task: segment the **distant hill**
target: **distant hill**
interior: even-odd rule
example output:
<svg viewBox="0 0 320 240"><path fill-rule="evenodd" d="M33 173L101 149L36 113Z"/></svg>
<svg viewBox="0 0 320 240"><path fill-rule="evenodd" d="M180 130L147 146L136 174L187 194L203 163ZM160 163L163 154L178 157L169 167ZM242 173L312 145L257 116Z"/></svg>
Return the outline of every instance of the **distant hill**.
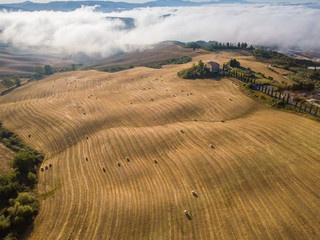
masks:
<svg viewBox="0 0 320 240"><path fill-rule="evenodd" d="M239 3L250 3L244 0L225 0L206 2L195 2L179 0L160 0L151 2L143 3L129 3L123 2L101 1L57 1L46 3L35 3L28 1L20 3L8 4L0 4L0 9L5 9L11 11L20 11L18 10L27 11L39 11L43 10L60 11L72 11L76 9L81 8L81 6L99 6L95 8L98 11L107 12L128 10L140 7L155 7L166 6L171 7L194 6L200 6L210 4L216 4Z"/></svg>

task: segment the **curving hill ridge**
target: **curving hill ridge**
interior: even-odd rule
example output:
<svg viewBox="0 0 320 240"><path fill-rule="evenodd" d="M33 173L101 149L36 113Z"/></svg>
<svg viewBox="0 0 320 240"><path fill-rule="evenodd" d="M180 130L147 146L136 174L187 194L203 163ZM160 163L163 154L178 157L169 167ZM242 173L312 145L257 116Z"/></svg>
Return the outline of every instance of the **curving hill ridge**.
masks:
<svg viewBox="0 0 320 240"><path fill-rule="evenodd" d="M191 64L179 66L169 66L159 70L139 68L112 74L94 71L59 73L38 82L28 84L0 98L0 119L4 119L4 125L20 135L26 142L43 151L47 157L42 166L52 163L53 167L39 174L38 191L42 194L52 192L41 200L41 209L29 239L315 239L320 237L320 124L293 114L273 110L257 103L245 96L232 80L181 80L176 75L176 71ZM191 215L190 221L183 212L186 208ZM191 195L192 190L196 191L198 198Z"/></svg>

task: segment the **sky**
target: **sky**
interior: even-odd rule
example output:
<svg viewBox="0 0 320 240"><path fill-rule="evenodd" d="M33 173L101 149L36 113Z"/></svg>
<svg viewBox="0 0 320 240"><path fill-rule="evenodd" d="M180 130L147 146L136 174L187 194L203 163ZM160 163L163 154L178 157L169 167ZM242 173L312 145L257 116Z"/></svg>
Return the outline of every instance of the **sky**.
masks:
<svg viewBox="0 0 320 240"><path fill-rule="evenodd" d="M312 2L316 3L318 1L316 0L248 0L246 1L251 2L266 3L264 2L275 3L285 2L292 3L307 3ZM116 2L121 2L140 3L144 2L153 1L151 0L110 0ZM5 3L11 3L24 2L27 0L0 0L0 4ZM69 0L31 0L29 1L43 3L45 2L56 1L71 1ZM212 0L190 0L196 2L201 2L210 1Z"/></svg>

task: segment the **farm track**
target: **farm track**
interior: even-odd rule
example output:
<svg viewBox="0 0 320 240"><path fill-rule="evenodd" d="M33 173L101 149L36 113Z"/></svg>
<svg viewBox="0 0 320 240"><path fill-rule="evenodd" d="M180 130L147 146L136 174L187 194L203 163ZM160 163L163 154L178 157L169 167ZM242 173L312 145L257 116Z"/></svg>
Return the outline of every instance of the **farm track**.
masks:
<svg viewBox="0 0 320 240"><path fill-rule="evenodd" d="M46 158L43 166L52 163L53 167L39 174L38 190L40 195L56 188L53 195L41 200L41 208L29 239L316 239L320 237L320 123L291 114L273 110L257 103L244 95L237 86L227 79L190 81L178 79L175 72L191 64L180 66L167 66L160 70L137 68L113 74L94 71L81 71L55 74L39 82L28 84L0 98L0 117L6 127L18 133L27 143L44 152ZM186 208L193 219L188 220L183 212ZM191 194L192 189L196 191L198 199ZM102 166L107 170L104 174Z"/></svg>

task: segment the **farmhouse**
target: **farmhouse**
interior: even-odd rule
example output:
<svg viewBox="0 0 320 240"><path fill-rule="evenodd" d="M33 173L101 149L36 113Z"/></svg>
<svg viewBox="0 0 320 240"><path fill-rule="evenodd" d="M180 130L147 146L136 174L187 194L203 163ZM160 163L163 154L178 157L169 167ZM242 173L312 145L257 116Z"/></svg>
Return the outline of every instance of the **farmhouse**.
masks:
<svg viewBox="0 0 320 240"><path fill-rule="evenodd" d="M218 63L211 61L207 63L207 65L209 68L211 72L219 72L220 70L220 65Z"/></svg>

